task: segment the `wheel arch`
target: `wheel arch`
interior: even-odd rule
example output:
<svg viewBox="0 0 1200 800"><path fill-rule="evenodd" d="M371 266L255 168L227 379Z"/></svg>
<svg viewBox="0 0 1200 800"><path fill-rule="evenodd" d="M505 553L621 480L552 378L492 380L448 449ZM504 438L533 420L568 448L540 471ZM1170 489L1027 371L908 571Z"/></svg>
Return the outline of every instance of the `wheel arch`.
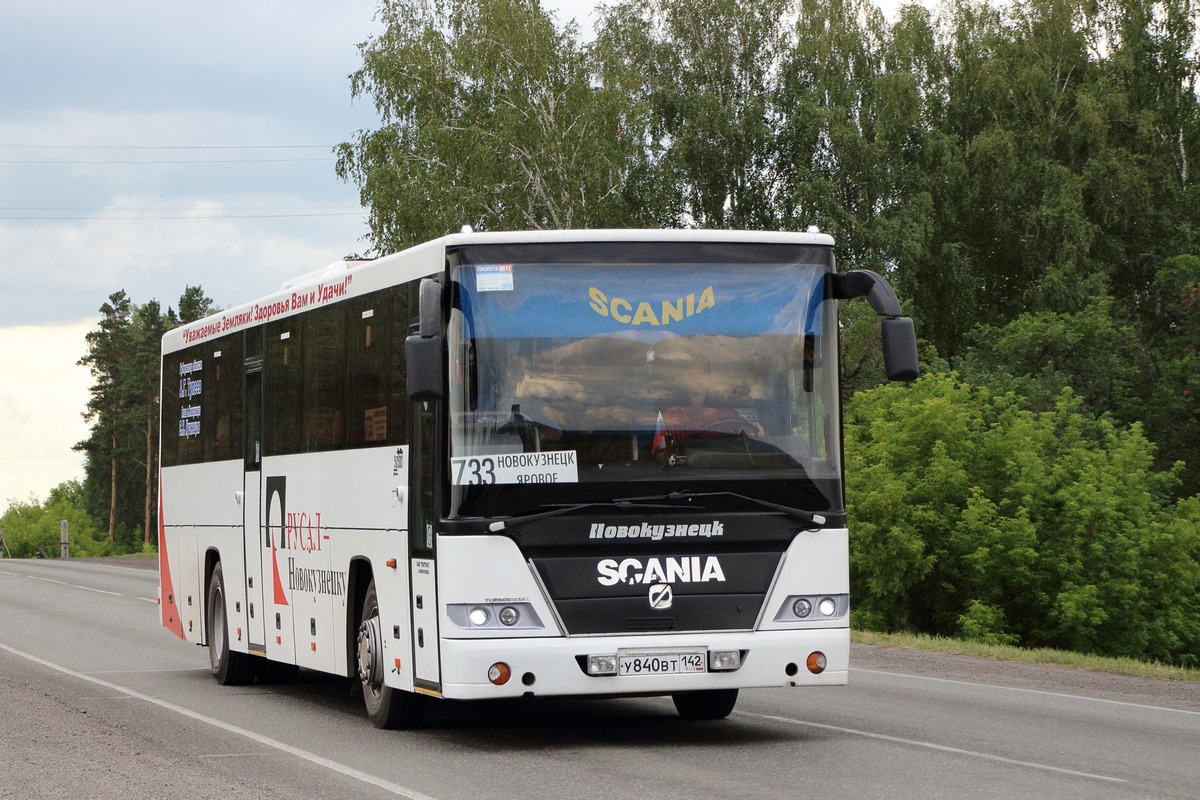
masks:
<svg viewBox="0 0 1200 800"><path fill-rule="evenodd" d="M203 581L201 585L200 610L200 645L208 646L208 595L211 579L216 566L221 560L219 551L215 546L207 548L204 555L203 576Z"/></svg>
<svg viewBox="0 0 1200 800"><path fill-rule="evenodd" d="M356 556L350 560L347 579L346 628L347 633L345 642L347 671L352 678L356 673L355 667L357 656L356 649L359 624L367 592L373 578L373 567L368 557Z"/></svg>

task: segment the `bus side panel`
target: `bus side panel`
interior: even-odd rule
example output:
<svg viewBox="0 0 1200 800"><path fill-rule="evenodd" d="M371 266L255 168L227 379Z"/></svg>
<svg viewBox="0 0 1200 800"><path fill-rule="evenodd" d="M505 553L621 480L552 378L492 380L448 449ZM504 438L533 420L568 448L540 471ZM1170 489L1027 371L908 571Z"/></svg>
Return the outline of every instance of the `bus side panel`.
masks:
<svg viewBox="0 0 1200 800"><path fill-rule="evenodd" d="M263 460L264 512L272 549L263 551L262 583L267 610L268 656L286 661L290 641L294 643L295 664L333 674L348 675L353 672L348 644L356 633L358 620L351 620L354 598L349 597L351 561L364 558L370 563L376 583L386 644L391 644L396 624L407 635L406 579L396 577L403 572L407 507L403 502L406 475L397 475L396 454L401 448L377 448L270 457ZM398 560L396 569L385 566L389 557ZM281 615L277 630L275 614Z"/></svg>
<svg viewBox="0 0 1200 800"><path fill-rule="evenodd" d="M165 541L173 586L186 640L200 644L206 644L205 626L206 596L205 553L211 549L218 553L223 565L230 630L230 647L236 651L247 651L247 642L244 634L246 621L245 576L241 544L243 467L241 460L166 468L162 470L160 487ZM244 632L239 638L238 628Z"/></svg>

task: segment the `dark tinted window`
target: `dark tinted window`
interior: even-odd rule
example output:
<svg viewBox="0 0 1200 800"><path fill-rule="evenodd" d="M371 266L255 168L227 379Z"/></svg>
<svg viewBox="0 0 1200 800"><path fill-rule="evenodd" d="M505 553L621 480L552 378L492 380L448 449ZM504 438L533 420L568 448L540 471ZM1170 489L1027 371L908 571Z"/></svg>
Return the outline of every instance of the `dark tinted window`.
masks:
<svg viewBox="0 0 1200 800"><path fill-rule="evenodd" d="M302 437L302 413L305 388L303 384L303 318L298 316L265 325L265 352L264 375L266 387L265 415L264 455L282 455L300 452Z"/></svg>

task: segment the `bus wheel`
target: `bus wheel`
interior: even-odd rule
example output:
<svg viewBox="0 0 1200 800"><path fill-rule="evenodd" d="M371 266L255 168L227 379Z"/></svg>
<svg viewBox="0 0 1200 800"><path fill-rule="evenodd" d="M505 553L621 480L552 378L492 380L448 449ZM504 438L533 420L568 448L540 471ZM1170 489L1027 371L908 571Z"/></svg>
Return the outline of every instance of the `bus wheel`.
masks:
<svg viewBox="0 0 1200 800"><path fill-rule="evenodd" d="M378 728L411 728L419 725L424 715L424 698L416 694L387 686L384 681L383 639L375 585L373 579L366 592L356 646L358 676L361 682L365 706L371 722Z"/></svg>
<svg viewBox="0 0 1200 800"><path fill-rule="evenodd" d="M710 720L724 719L732 712L738 697L738 689L726 689L722 690L706 690L675 694L672 699L679 714L686 719Z"/></svg>
<svg viewBox="0 0 1200 800"><path fill-rule="evenodd" d="M254 675L254 663L249 653L231 652L229 644L228 624L222 566L219 560L215 565L209 582L207 596L207 637L211 671L214 676L221 685L240 685L252 682Z"/></svg>

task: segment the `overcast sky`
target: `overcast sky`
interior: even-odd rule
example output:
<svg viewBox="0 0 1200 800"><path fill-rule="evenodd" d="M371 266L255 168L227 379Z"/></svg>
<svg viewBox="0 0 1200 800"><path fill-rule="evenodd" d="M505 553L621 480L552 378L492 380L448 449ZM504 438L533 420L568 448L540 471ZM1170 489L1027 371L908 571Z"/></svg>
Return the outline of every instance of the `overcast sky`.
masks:
<svg viewBox="0 0 1200 800"><path fill-rule="evenodd" d="M369 101L351 102L348 75L361 65L357 45L377 31L375 0L105 0L4 0L0 42L0 237L0 514L11 499L44 498L51 487L82 475L82 459L70 447L88 434L82 418L91 377L76 365L103 301L123 288L136 304L155 299L173 307L187 284L200 284L221 306L235 305L276 290L283 281L364 249L365 218L354 186L336 179L331 147L378 123ZM575 17L589 30L593 0L542 0L563 21Z"/></svg>

